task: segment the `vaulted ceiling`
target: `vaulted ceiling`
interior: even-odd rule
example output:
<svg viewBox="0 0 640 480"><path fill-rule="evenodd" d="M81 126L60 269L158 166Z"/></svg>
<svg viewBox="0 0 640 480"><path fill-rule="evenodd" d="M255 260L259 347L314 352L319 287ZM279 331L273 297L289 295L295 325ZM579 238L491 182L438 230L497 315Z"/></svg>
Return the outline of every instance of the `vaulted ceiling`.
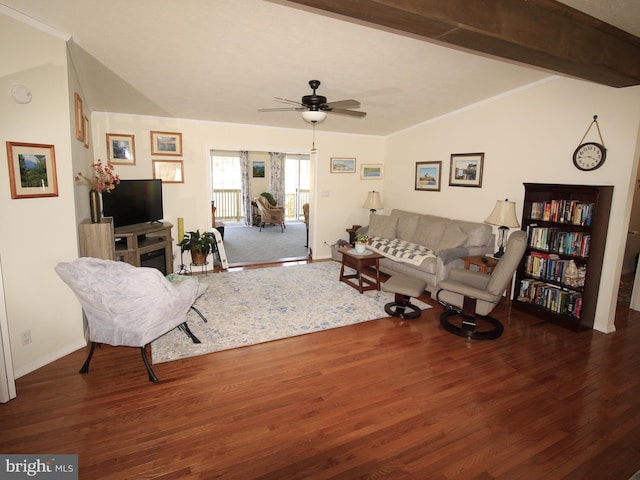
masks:
<svg viewBox="0 0 640 480"><path fill-rule="evenodd" d="M607 80L590 77L585 73L614 71L605 61L611 61L612 42L623 41L614 51L628 50L640 59L640 3L636 0L562 0L562 4L549 0L492 0L481 4L495 6L490 16L471 8L455 12L451 6L461 1L378 0L366 1L305 0L295 1L236 0L109 0L1 0L1 12L69 39L69 47L87 101L93 110L293 128L309 128L297 111L257 112L261 109L288 106L273 100L275 96L297 101L311 92L307 81L315 79L322 81L317 93L332 101L356 98L367 115L361 119L331 113L318 129L351 133L386 135L558 74L607 84ZM555 34L565 39L572 22L590 31L572 42L583 56L593 49L593 60L573 71L564 68L576 59L565 48L553 49L557 41L546 41L548 52L540 52L521 41L519 22L543 22L546 37ZM543 13L546 9L554 19L563 18L555 30ZM565 4L592 16L583 16L565 8ZM444 24L444 32L431 27ZM544 10L531 10L531 4ZM501 31L497 41L494 29Z"/></svg>

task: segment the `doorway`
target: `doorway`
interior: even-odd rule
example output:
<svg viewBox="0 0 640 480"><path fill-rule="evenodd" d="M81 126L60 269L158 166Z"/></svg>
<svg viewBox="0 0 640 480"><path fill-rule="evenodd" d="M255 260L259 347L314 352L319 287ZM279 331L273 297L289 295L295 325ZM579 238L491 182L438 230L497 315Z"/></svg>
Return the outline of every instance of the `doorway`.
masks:
<svg viewBox="0 0 640 480"><path fill-rule="evenodd" d="M210 150L210 162L212 185L211 196L215 211L216 224L224 224L224 241L229 265L269 263L276 261L307 259L308 255L303 205L309 202L311 176L310 159L309 154L285 153L283 182L281 190L284 194L284 205L275 205L285 209L285 230L268 225L261 229L258 220L257 206L253 200L265 192L270 194L271 176L272 172L269 152L259 151L238 151ZM278 235L272 235L277 230Z"/></svg>
<svg viewBox="0 0 640 480"><path fill-rule="evenodd" d="M5 403L16 397L16 390L10 346L8 330L8 322L6 312L6 308L3 281L2 266L0 260L0 403Z"/></svg>
<svg viewBox="0 0 640 480"><path fill-rule="evenodd" d="M637 272L640 250L640 175L637 174L628 229L627 238L623 260L622 274L620 280L618 299L618 303L628 304L632 310L640 310L640 292L636 291L639 287L637 279Z"/></svg>
<svg viewBox="0 0 640 480"><path fill-rule="evenodd" d="M309 204L310 186L310 160L309 155L295 154L285 156L285 187L286 207L285 215L287 220L304 221L303 206L305 203Z"/></svg>

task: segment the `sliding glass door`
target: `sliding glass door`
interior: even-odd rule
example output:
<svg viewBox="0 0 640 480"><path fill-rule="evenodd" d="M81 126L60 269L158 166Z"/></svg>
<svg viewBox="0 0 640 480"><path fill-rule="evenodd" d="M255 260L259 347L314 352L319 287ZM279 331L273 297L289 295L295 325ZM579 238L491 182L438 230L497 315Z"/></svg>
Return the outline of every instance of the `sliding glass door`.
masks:
<svg viewBox="0 0 640 480"><path fill-rule="evenodd" d="M287 154L285 162L285 186L286 208L286 220L303 220L303 215L302 206L309 202L310 188L310 162L309 155L301 154Z"/></svg>

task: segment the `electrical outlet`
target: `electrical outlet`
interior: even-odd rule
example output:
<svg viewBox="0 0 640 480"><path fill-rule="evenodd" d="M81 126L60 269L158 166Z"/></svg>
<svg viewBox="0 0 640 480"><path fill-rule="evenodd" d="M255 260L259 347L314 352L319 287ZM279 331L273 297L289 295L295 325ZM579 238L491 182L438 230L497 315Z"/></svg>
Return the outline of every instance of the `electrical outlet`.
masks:
<svg viewBox="0 0 640 480"><path fill-rule="evenodd" d="M31 344L32 340L31 337L31 333L30 329L28 329L21 332L21 338L22 346L27 346L25 345Z"/></svg>

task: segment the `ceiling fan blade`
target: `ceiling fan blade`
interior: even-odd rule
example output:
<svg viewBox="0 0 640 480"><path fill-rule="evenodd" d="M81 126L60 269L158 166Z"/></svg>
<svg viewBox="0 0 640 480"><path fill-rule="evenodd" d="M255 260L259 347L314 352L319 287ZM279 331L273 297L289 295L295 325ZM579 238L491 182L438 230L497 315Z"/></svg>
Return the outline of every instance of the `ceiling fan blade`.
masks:
<svg viewBox="0 0 640 480"><path fill-rule="evenodd" d="M338 108L334 108L330 110L327 110L327 113L332 113L345 115L357 117L362 117L366 116L366 112L350 110Z"/></svg>
<svg viewBox="0 0 640 480"><path fill-rule="evenodd" d="M361 105L359 101L352 99L347 99L349 100L344 100L332 102L329 102L324 105L326 105L331 108L357 108Z"/></svg>
<svg viewBox="0 0 640 480"><path fill-rule="evenodd" d="M275 100L282 103L286 103L301 106L303 106L303 104L297 101L295 101L279 97L274 97Z"/></svg>
<svg viewBox="0 0 640 480"><path fill-rule="evenodd" d="M268 108L258 109L259 112L267 112L286 111L293 111L304 110L304 108L296 108L290 107L292 108Z"/></svg>

